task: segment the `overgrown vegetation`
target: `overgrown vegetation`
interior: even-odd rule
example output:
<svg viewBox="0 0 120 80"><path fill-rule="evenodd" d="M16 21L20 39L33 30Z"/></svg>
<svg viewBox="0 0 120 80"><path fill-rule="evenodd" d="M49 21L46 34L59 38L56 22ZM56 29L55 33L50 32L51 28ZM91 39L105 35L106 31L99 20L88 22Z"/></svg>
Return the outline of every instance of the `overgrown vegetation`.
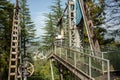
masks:
<svg viewBox="0 0 120 80"><path fill-rule="evenodd" d="M27 5L27 0L19 0L21 11L20 9L21 13L21 20L20 24L21 28L21 49L22 47L21 51L22 50L24 54L24 57L28 55L27 52L28 47L32 45L31 43L33 43L35 38L35 33L36 29L35 31L35 26L33 22L31 20L31 16L29 10L28 3Z"/></svg>
<svg viewBox="0 0 120 80"><path fill-rule="evenodd" d="M14 7L13 7L14 5L7 0L1 0L0 3L0 65L1 63L0 68L0 80L7 80L8 75L9 57L10 51L11 37L12 27L13 15ZM22 43L25 43L21 45L23 46L22 47L24 46L26 48L22 50L24 50L24 53L26 53L25 50L27 50L26 45L30 44L30 42L34 39L35 35L35 31L33 22L31 21L31 17L29 12L29 8L27 6L27 1L25 0L21 0L23 1L19 0L21 1L20 7L21 5L21 26L22 32L21 30L22 38Z"/></svg>
<svg viewBox="0 0 120 80"><path fill-rule="evenodd" d="M113 46L120 48L120 19L119 21L120 15L120 1L118 0L86 0L89 8L89 13L90 17L88 18L92 19L95 26L99 26L95 29L95 31L97 35L98 33L97 38L99 41L100 45L106 46L104 45ZM13 10L14 8L12 3L11 3L7 0L0 0L0 80L7 80L8 73L9 55L10 51L11 35L12 24L13 16ZM61 0L53 0L53 5L50 6L50 13L49 13L45 15L46 19L44 28L45 32L44 36L42 36L42 43L40 46L39 50L42 51L47 51L54 47L54 42L56 35L59 35L60 33L60 27L57 27L57 24L58 20L62 15L63 10L61 2ZM28 5L27 4L27 0L19 0L20 4L21 12L21 26L22 30L21 37L22 42L21 40L22 45L21 45L23 53L24 53L24 57L27 56L27 52L28 48L29 47L33 45L38 45L38 42L35 41L35 28L34 30L35 25L34 24L31 20L31 18ZM49 61L45 60L41 60L39 59L35 61L34 60L35 71L34 75L31 77L27 79L29 80L51 80L51 76L50 65ZM59 80L58 71L54 65L54 68L55 80ZM107 37L106 39L106 35L107 33ZM99 27L102 26L104 27ZM28 52L31 53L33 52Z"/></svg>
<svg viewBox="0 0 120 80"><path fill-rule="evenodd" d="M1 0L0 3L0 80L6 80L7 78L8 71L7 73L8 69L8 64L9 58L8 60L9 56L10 47L11 35L11 29L12 23L13 9L13 3L12 5L9 1L5 0Z"/></svg>

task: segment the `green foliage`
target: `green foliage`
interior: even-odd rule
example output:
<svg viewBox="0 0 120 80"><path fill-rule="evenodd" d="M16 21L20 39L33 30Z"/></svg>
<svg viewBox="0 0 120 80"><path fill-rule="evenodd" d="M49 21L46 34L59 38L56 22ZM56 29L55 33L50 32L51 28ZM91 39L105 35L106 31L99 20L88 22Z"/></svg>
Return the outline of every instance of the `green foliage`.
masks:
<svg viewBox="0 0 120 80"><path fill-rule="evenodd" d="M52 14L54 22L54 25L57 25L58 21L58 20L62 15L62 11L63 11L61 3L61 0L54 0L53 5L50 7Z"/></svg>
<svg viewBox="0 0 120 80"><path fill-rule="evenodd" d="M35 68L35 72L34 72L34 75L27 80L51 80L51 68L50 68L50 63L49 60L44 59L44 60L37 59L36 61L34 61L34 68ZM57 75L58 72L57 72L57 69L53 66L53 70L54 70L54 76L55 76L55 80L60 80L58 79L58 75ZM57 73L56 72L57 72Z"/></svg>
<svg viewBox="0 0 120 80"><path fill-rule="evenodd" d="M46 17L48 18L45 22L46 24L44 28L43 28L45 31L45 33L43 37L42 35L43 39L43 47L47 49L47 50L54 46L54 42L55 34L55 27L53 25L52 15L51 14L47 14Z"/></svg>
<svg viewBox="0 0 120 80"><path fill-rule="evenodd" d="M30 76L30 79L27 80L33 80L31 79L38 80L50 80L51 78L50 64L49 61L45 60L46 59L42 60L38 59L35 61L34 62L35 71L34 74L31 78Z"/></svg>
<svg viewBox="0 0 120 80"><path fill-rule="evenodd" d="M50 7L51 11L50 13L45 15L46 19L44 28L43 28L45 31L45 33L42 37L43 41L42 42L42 46L38 49L41 50L47 51L50 50L52 48L54 48L54 42L56 35L56 34L60 34L60 29L61 28L57 27L58 20L62 15L61 0L54 0L53 5ZM46 62L44 65L42 60L42 62L38 61L40 62L39 65L39 66L42 65L42 66L38 68L36 68L40 70L36 70L35 74L38 75L40 75L41 79L42 80L51 80L51 77L50 64L49 62ZM55 80L59 80L58 77L59 79L58 75L56 75L58 72L56 68L56 67L53 66L54 74L55 74L54 77L55 75Z"/></svg>
<svg viewBox="0 0 120 80"><path fill-rule="evenodd" d="M22 42L21 46L23 49L25 56L26 54L26 52L28 45L32 45L30 43L32 42L33 44L35 37L35 31L37 30L34 29L35 27L34 23L31 21L31 18L29 10L27 3L27 0L19 0L20 4L21 12L21 44Z"/></svg>
<svg viewBox="0 0 120 80"><path fill-rule="evenodd" d="M44 60L39 60L38 58L37 62L36 60L34 64L35 68L35 74L33 75L37 75L41 77L42 79L43 80L47 80L51 79L51 75L50 72L51 74L50 69L50 65L48 61Z"/></svg>
<svg viewBox="0 0 120 80"><path fill-rule="evenodd" d="M1 1L0 2L0 7L1 5L0 10L0 41L1 39L0 44L0 51L4 51L3 50L6 52L9 51L10 43L11 37L10 39L11 34L12 22L12 18L13 14L12 16L13 12L13 5L11 4L7 1L3 1L5 0Z"/></svg>
<svg viewBox="0 0 120 80"><path fill-rule="evenodd" d="M58 20L62 15L61 0L56 0L52 3L55 3L49 8L51 9L51 13L45 15L47 19L46 19L45 23L45 27L43 28L45 31L45 35L43 37L43 47L47 49L47 50L54 47L54 42L56 35L56 34L60 34L60 29L61 28L57 27Z"/></svg>
<svg viewBox="0 0 120 80"><path fill-rule="evenodd" d="M106 1L102 0L95 1L97 0L93 1L87 1L87 4L89 8L89 12L90 18L93 22L93 23L95 26L99 26L102 25L102 24L106 18L105 17L105 11L104 13L105 7L105 2ZM106 29L101 27L98 27L94 29L95 31L96 36L97 34L96 38L98 39L100 45L105 45L110 43L114 41L114 39L113 38L109 39L105 39L105 35L107 34L107 30ZM85 42L88 42L88 39L85 38ZM87 36L86 34L85 36Z"/></svg>
<svg viewBox="0 0 120 80"><path fill-rule="evenodd" d="M55 31L57 35L60 34L60 26L57 26L58 21L59 19L62 15L63 9L62 10L61 0L54 0L53 3L53 4L50 8L52 13L53 23L53 27L54 25L56 29L55 30Z"/></svg>
<svg viewBox="0 0 120 80"><path fill-rule="evenodd" d="M92 19L95 26L96 25L101 25L104 19L105 19L104 14L104 7L105 9L104 3L105 5L104 0L100 0L94 1L94 2L90 0L90 1L87 2L89 9L90 19ZM97 3L96 4L96 2L97 2Z"/></svg>
<svg viewBox="0 0 120 80"><path fill-rule="evenodd" d="M7 0L0 0L0 59L1 57L0 62L0 64L3 64L1 65L0 66L0 74L2 74L2 78L0 75L0 79L5 80L7 80L8 68L9 64L8 66L10 49L11 39L12 26L13 16L13 8L14 10L13 4L12 4ZM25 39L24 39L27 43L29 39L29 42L32 41L32 40L35 35L34 25L32 21L31 23L29 12L29 8L22 9L24 8L22 6L21 11L21 15L22 19L21 17L21 22L24 22L25 24L20 23L22 24L21 26L23 27L22 25L28 26L27 27L26 30L22 30L23 34L22 32L22 35L25 34ZM22 15L23 13L25 14L24 17ZM26 21L23 21L24 20Z"/></svg>
<svg viewBox="0 0 120 80"><path fill-rule="evenodd" d="M8 70L8 65L9 67L8 63L9 61L8 58L9 60L10 47L11 35L12 23L13 9L13 3L12 5L9 1L5 0L0 0L0 79L2 80L6 80L7 78Z"/></svg>

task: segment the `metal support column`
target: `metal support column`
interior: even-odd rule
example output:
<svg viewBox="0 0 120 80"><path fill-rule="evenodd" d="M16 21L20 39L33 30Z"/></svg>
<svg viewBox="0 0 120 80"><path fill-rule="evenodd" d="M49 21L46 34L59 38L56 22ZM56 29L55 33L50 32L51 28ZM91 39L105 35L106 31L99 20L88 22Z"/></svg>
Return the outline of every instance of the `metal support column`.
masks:
<svg viewBox="0 0 120 80"><path fill-rule="evenodd" d="M52 80L54 80L54 76L52 64L52 60L50 60L50 62L51 72Z"/></svg>
<svg viewBox="0 0 120 80"><path fill-rule="evenodd" d="M83 35L83 26L79 25L76 25L76 0L69 0L68 3L68 18L69 24L68 22L69 26L68 24L69 28L69 46L71 47L75 47L80 48L75 50L79 51L83 51L83 38L84 40Z"/></svg>
<svg viewBox="0 0 120 80"><path fill-rule="evenodd" d="M69 0L68 5L68 17L69 21L68 19L69 23L69 45L70 47L74 47L75 45L75 5L74 1L71 1Z"/></svg>
<svg viewBox="0 0 120 80"><path fill-rule="evenodd" d="M59 72L60 76L59 74L60 77L60 80L63 80L63 66L62 65L58 63Z"/></svg>

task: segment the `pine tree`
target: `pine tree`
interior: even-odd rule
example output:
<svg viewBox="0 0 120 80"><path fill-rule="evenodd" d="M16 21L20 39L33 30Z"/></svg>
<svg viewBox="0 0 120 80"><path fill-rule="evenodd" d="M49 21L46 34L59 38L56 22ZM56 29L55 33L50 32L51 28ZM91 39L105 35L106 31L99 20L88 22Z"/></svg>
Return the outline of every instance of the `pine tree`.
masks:
<svg viewBox="0 0 120 80"><path fill-rule="evenodd" d="M61 17L62 16L63 8L62 10L61 0L54 0L53 5L50 7L53 20L53 26L55 26L56 30L56 34L60 34L60 27L58 25L57 27L58 21Z"/></svg>
<svg viewBox="0 0 120 80"><path fill-rule="evenodd" d="M9 57L8 58L10 51L10 46L11 36L12 22L13 11L14 7L13 9L13 4L12 4L6 0L1 0L0 3L0 80L6 80L7 78L8 71L7 73L8 69L8 59Z"/></svg>
<svg viewBox="0 0 120 80"><path fill-rule="evenodd" d="M53 5L50 7L51 13L50 13L46 15L47 19L45 22L47 22L45 24L45 28L44 29L46 32L44 36L43 35L43 39L44 47L45 47L49 49L49 48L54 46L54 42L56 35L56 34L60 34L60 27L57 26L58 20L62 15L62 11L63 11L61 3L61 0L54 0ZM45 46L46 45L48 46Z"/></svg>
<svg viewBox="0 0 120 80"><path fill-rule="evenodd" d="M51 13L50 13L46 15L47 19L45 22L46 25L45 26L43 29L45 30L45 35L43 37L43 44L44 46L43 47L47 49L49 49L54 46L54 42L55 34L55 28L53 24L53 21ZM46 45L46 46L45 47L45 45Z"/></svg>
<svg viewBox="0 0 120 80"><path fill-rule="evenodd" d="M59 19L60 19L62 15L62 11L64 11L62 9L61 0L54 0L53 4L50 8L51 12L49 14L45 15L47 19L46 19L45 23L45 27L43 28L45 31L45 35L41 37L43 37L43 44L42 49L45 49L46 51L52 48L54 48L54 43L56 35L60 34L60 28L62 28L57 26L58 20ZM59 78L57 77L55 77L56 80ZM55 73L57 73L56 70Z"/></svg>
<svg viewBox="0 0 120 80"><path fill-rule="evenodd" d="M89 0L91 1L87 1L87 4L89 8L89 12L90 18L93 22L94 25L98 27L96 28L95 29L95 33L97 34L97 38L100 44L101 45L105 45L114 41L114 39L113 38L107 39L105 39L105 34L107 34L107 30L105 28L101 27L100 27L104 22L105 18L106 20L105 14L106 16L105 11L105 0L93 0L95 1Z"/></svg>
<svg viewBox="0 0 120 80"><path fill-rule="evenodd" d="M19 3L20 1L21 15L21 29L22 27L21 32L21 43L23 44L21 44L23 51L24 55L28 55L26 53L27 49L27 45L28 47L33 40L34 40L35 36L35 32L36 30L34 28L35 26L31 20L31 18L29 10L27 3L27 0L20 0Z"/></svg>

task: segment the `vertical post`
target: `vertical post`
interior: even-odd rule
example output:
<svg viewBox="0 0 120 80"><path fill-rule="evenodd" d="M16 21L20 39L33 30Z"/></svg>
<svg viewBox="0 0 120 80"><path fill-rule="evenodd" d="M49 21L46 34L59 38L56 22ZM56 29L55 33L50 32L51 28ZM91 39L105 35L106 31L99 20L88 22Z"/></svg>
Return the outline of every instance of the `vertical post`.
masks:
<svg viewBox="0 0 120 80"><path fill-rule="evenodd" d="M25 75L24 80L27 80L27 77Z"/></svg>
<svg viewBox="0 0 120 80"><path fill-rule="evenodd" d="M107 60L107 72L108 80L110 80L110 62L111 61Z"/></svg>
<svg viewBox="0 0 120 80"><path fill-rule="evenodd" d="M60 80L63 80L63 67L62 69L63 66L59 63L58 63L59 75Z"/></svg>
<svg viewBox="0 0 120 80"><path fill-rule="evenodd" d="M22 52L20 50L20 64L22 64ZM23 80L22 76L24 75L22 74L19 76L21 77L20 80Z"/></svg>
<svg viewBox="0 0 120 80"><path fill-rule="evenodd" d="M60 56L61 58L62 50L62 38L61 40L60 51Z"/></svg>
<svg viewBox="0 0 120 80"><path fill-rule="evenodd" d="M60 80L63 80L63 70L61 65L60 70Z"/></svg>
<svg viewBox="0 0 120 80"><path fill-rule="evenodd" d="M71 46L71 30L70 29L71 25L71 21L70 10L71 10L70 7L70 1L68 0L68 23L69 29L68 27L69 35L69 46Z"/></svg>
<svg viewBox="0 0 120 80"><path fill-rule="evenodd" d="M52 80L54 80L54 76L52 64L52 60L50 60L50 62L51 72Z"/></svg>
<svg viewBox="0 0 120 80"><path fill-rule="evenodd" d="M70 73L70 77L71 79L69 80L74 80L74 75L71 71Z"/></svg>
<svg viewBox="0 0 120 80"><path fill-rule="evenodd" d="M76 52L74 52L74 65L76 69Z"/></svg>
<svg viewBox="0 0 120 80"><path fill-rule="evenodd" d="M89 55L89 75L91 79L91 57Z"/></svg>
<svg viewBox="0 0 120 80"><path fill-rule="evenodd" d="M61 57L61 53L62 51L60 46L60 48L60 59Z"/></svg>
<svg viewBox="0 0 120 80"><path fill-rule="evenodd" d="M23 77L24 75L23 80L27 80L27 68L26 68L28 64L27 65L27 61L25 61L24 70L23 75Z"/></svg>
<svg viewBox="0 0 120 80"><path fill-rule="evenodd" d="M102 60L102 71L104 75L104 61ZM104 53L102 51L102 59L105 59L104 58Z"/></svg>
<svg viewBox="0 0 120 80"><path fill-rule="evenodd" d="M56 40L54 44L55 44L55 50L54 48L55 55L56 53Z"/></svg>
<svg viewBox="0 0 120 80"><path fill-rule="evenodd" d="M52 52L53 54L54 45L52 45Z"/></svg>
<svg viewBox="0 0 120 80"><path fill-rule="evenodd" d="M66 51L66 61L68 56L67 55L67 48Z"/></svg>

